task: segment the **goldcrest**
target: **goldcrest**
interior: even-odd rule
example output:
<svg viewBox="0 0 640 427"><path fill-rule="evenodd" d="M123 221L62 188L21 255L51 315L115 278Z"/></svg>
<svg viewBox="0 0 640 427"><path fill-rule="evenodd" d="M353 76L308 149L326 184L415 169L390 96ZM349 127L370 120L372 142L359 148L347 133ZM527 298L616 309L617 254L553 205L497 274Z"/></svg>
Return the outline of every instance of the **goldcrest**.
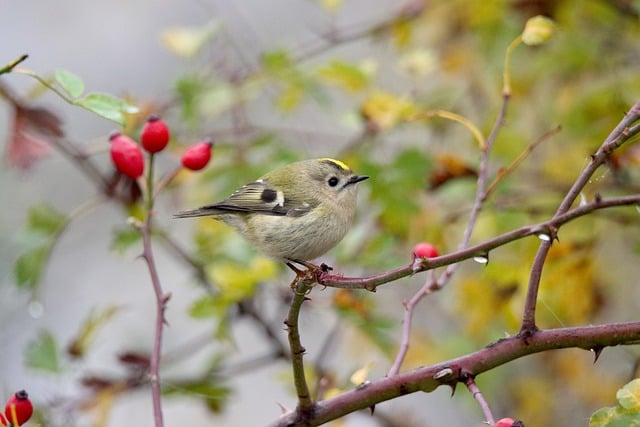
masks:
<svg viewBox="0 0 640 427"><path fill-rule="evenodd" d="M327 158L300 161L283 166L240 188L227 198L216 203L198 208L177 213L175 217L180 218L210 216L233 227L258 250L269 256L287 261L308 261L323 255L341 241L351 226L356 208L357 184L369 177L355 174L344 162Z"/></svg>

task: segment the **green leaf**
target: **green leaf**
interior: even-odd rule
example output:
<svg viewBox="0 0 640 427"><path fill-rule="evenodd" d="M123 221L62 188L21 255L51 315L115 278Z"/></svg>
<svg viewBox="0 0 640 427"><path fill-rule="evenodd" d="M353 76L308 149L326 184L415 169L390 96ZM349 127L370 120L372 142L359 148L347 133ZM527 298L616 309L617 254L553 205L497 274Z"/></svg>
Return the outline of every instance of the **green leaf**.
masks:
<svg viewBox="0 0 640 427"><path fill-rule="evenodd" d="M287 51L281 50L266 52L262 55L262 63L266 70L272 73L280 73L287 70L293 66L293 62L290 57Z"/></svg>
<svg viewBox="0 0 640 427"><path fill-rule="evenodd" d="M138 112L138 108L118 98L108 94L100 93L90 93L85 97L77 101L76 103L88 110L102 117L117 123L121 125L125 125L124 113L130 114L134 114Z"/></svg>
<svg viewBox="0 0 640 427"><path fill-rule="evenodd" d="M72 73L68 71L64 70L57 70L54 75L54 77L59 86L72 98L77 98L81 96L84 91L85 87L84 83L79 77Z"/></svg>
<svg viewBox="0 0 640 427"><path fill-rule="evenodd" d="M612 407L610 408L604 408L597 411L591 416L589 423L589 427L640 427L640 417L638 414L634 414L621 412L619 407Z"/></svg>
<svg viewBox="0 0 640 427"><path fill-rule="evenodd" d="M36 238L37 243L29 248L26 252L19 256L14 266L14 275L18 286L32 289L39 283L56 240L69 222L69 218L65 215L55 209L47 203L40 203L30 208L27 217L27 235Z"/></svg>
<svg viewBox="0 0 640 427"><path fill-rule="evenodd" d="M616 397L621 407L622 407L628 410L632 410L636 412L640 417L640 379L634 379L622 388L616 393Z"/></svg>
<svg viewBox="0 0 640 427"><path fill-rule="evenodd" d="M618 402L617 406L601 408L592 414L589 423L589 427L640 427L640 379L634 379L616 392Z"/></svg>
<svg viewBox="0 0 640 427"><path fill-rule="evenodd" d="M48 331L42 331L36 340L29 343L26 348L25 357L27 364L30 368L52 372L59 372L60 369L57 344L52 334Z"/></svg>
<svg viewBox="0 0 640 427"><path fill-rule="evenodd" d="M613 416L615 412L615 407L606 407L598 410L592 414L589 421L589 425L592 427L604 426Z"/></svg>
<svg viewBox="0 0 640 427"><path fill-rule="evenodd" d="M19 256L14 266L14 275L18 286L20 287L32 289L38 284L45 268L52 248L52 244L43 244Z"/></svg>
<svg viewBox="0 0 640 427"><path fill-rule="evenodd" d="M213 380L208 380L197 382L175 384L175 388L165 389L163 394L183 394L190 397L197 396L202 397L207 406L212 412L217 413L221 412L227 402L231 392L229 387L219 383L221 381L214 376Z"/></svg>
<svg viewBox="0 0 640 427"><path fill-rule="evenodd" d="M42 202L30 208L28 215L27 222L29 231L34 231L48 237L52 236L60 232L67 224L69 220L66 215L56 210L49 204L45 202Z"/></svg>
<svg viewBox="0 0 640 427"><path fill-rule="evenodd" d="M354 92L362 90L368 86L370 81L369 75L360 67L339 60L335 60L327 65L319 69L318 73L321 78L331 84L333 84L345 90Z"/></svg>
<svg viewBox="0 0 640 427"><path fill-rule="evenodd" d="M190 316L197 319L201 319L209 317L217 316L220 312L218 305L216 303L217 298L215 296L207 295L195 301L190 308L189 311Z"/></svg>
<svg viewBox="0 0 640 427"><path fill-rule="evenodd" d="M93 343L100 329L108 323L120 309L114 305L110 305L98 311L93 310L89 313L88 317L80 324L80 328L67 347L67 353L76 358L84 357L88 352L90 347Z"/></svg>
<svg viewBox="0 0 640 427"><path fill-rule="evenodd" d="M182 109L182 118L191 126L196 126L198 122L198 113L199 101L201 98L203 93L208 87L203 80L202 76L196 75L183 75L176 83L175 89L177 93Z"/></svg>
<svg viewBox="0 0 640 427"><path fill-rule="evenodd" d="M136 229L132 227L125 227L114 230L111 245L111 249L121 254L122 254L132 246L142 240L140 232Z"/></svg>

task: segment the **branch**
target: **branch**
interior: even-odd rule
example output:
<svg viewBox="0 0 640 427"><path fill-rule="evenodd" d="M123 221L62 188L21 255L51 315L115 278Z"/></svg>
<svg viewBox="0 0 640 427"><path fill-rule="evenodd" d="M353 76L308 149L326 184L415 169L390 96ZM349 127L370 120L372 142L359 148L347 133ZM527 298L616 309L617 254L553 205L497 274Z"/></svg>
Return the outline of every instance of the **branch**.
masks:
<svg viewBox="0 0 640 427"><path fill-rule="evenodd" d="M461 120L454 116L446 115L442 116L461 122L469 129L480 144L481 154L477 183L476 193L473 206L461 241L458 248L459 251L467 248L480 213L488 196L487 182L489 170L489 155L497 136L505 121L508 104L510 97L505 93L500 110L492 129L486 141L478 129L465 119ZM388 374L390 376L398 373L409 349L410 333L413 313L416 306L422 298L434 291L441 289L448 283L455 272L459 264L455 263L449 265L436 281L431 274L420 290L405 305L405 311L403 321L402 339L399 350Z"/></svg>
<svg viewBox="0 0 640 427"><path fill-rule="evenodd" d="M633 136L640 132L640 126L630 127L640 119L640 102L637 102L605 140L598 150L593 154L589 163L583 170L559 206L551 221L552 223L568 211L592 177L596 170L606 162L610 154ZM550 239L542 241L537 252L532 265L522 318L521 333L525 339L537 330L535 320L537 299L543 267L553 241L556 237L556 228L550 226L548 235Z"/></svg>
<svg viewBox="0 0 640 427"><path fill-rule="evenodd" d="M494 426L495 422L494 418L489 406L479 388L475 382L474 377L469 375L465 378L464 382L470 392L481 408L485 416L487 424L490 426Z"/></svg>
<svg viewBox="0 0 640 427"><path fill-rule="evenodd" d="M640 343L640 322L626 322L603 325L542 330L530 337L527 344L517 336L502 339L474 353L433 365L419 368L412 371L377 380L333 398L318 402L312 417L300 422L297 412L291 412L283 415L271 424L270 427L317 426L361 409L367 409L381 402L419 391L431 392L441 385L449 385L461 381L469 375L475 376L516 359L529 355L550 350L570 348L581 348L587 350L619 345L628 345Z"/></svg>
<svg viewBox="0 0 640 427"><path fill-rule="evenodd" d="M152 152L149 156L149 167L147 174L145 209L145 222L139 227L143 240L143 258L147 264L156 300L155 338L153 350L150 361L150 379L155 427L163 427L163 416L161 402L161 386L159 374L159 370L162 348L163 329L166 322L164 314L165 314L166 305L171 295L163 292L153 253L151 241L151 234L154 200L153 182L154 174L154 161L155 157Z"/></svg>
<svg viewBox="0 0 640 427"><path fill-rule="evenodd" d="M344 277L339 275L325 274L318 275L319 284L329 287L355 289L364 289L374 292L378 286L412 275L416 273L455 263L478 256L485 256L492 250L513 241L533 235L547 235L561 226L575 219L597 210L615 207L640 204L640 194L607 199L598 198L594 201L568 211L544 222L525 226L515 229L473 246L445 255L425 260L419 265L415 267L413 262L389 271L366 277Z"/></svg>
<svg viewBox="0 0 640 427"><path fill-rule="evenodd" d="M294 292L287 317L284 322L287 327L295 387L298 398L298 403L297 412L301 417L306 418L312 415L314 404L309 391L304 370L303 357L306 350L302 345L299 332L298 320L301 307L304 301L308 299L307 295L311 288L313 281L309 281L307 277L298 273L291 286Z"/></svg>

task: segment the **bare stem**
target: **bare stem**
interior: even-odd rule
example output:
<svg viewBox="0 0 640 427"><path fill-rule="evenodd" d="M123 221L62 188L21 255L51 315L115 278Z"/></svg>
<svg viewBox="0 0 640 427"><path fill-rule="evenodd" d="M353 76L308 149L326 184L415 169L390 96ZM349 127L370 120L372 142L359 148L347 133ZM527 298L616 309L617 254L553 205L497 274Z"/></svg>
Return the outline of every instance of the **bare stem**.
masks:
<svg viewBox="0 0 640 427"><path fill-rule="evenodd" d="M481 408L485 417L487 423L491 426L495 425L495 420L493 416L492 412L488 404L476 383L472 375L468 375L464 382L470 392Z"/></svg>
<svg viewBox="0 0 640 427"><path fill-rule="evenodd" d="M165 319L164 315L166 307L170 294L165 295L163 292L156 264L154 259L151 241L151 233L154 201L153 184L154 162L154 155L152 152L149 157L149 168L147 172L146 199L145 201L146 213L145 221L140 228L143 240L143 257L147 264L156 300L155 338L153 350L150 361L150 379L155 427L164 427L161 400L161 390L159 369L160 365L162 348L162 342Z"/></svg>
<svg viewBox="0 0 640 427"><path fill-rule="evenodd" d="M311 288L311 283L308 277L302 276L298 274L291 285L294 292L287 317L284 322L287 327L295 387L298 398L298 405L297 412L304 417L310 417L313 411L314 403L310 394L304 370L303 356L306 351L301 342L298 323L301 307L304 301L308 299L307 295Z"/></svg>
<svg viewBox="0 0 640 427"><path fill-rule="evenodd" d="M489 136L486 141L477 128L466 119L462 120L448 116L441 116L459 121L468 127L480 144L481 152L480 164L477 181L476 193L473 206L461 241L458 248L458 252L468 247L474 229L487 196L486 188L489 170L489 157L490 151L505 120L509 96L504 95L502 106ZM413 313L420 300L432 292L443 288L450 280L457 268L458 263L451 263L439 277L436 281L433 275L429 275L424 285L405 305L405 311L403 319L403 326L402 337L398 353L387 375L397 375L409 349L410 333Z"/></svg>
<svg viewBox="0 0 640 427"><path fill-rule="evenodd" d="M597 169L605 163L611 153L639 131L640 126L631 127L640 117L640 102L635 104L611 133L592 157L590 161L580 174L560 204L551 222L549 233L550 240L541 242L533 263L530 275L522 318L521 331L525 340L538 329L535 320L537 299L542 274L542 270L553 241L556 237L557 227L554 223L560 217L567 213Z"/></svg>
<svg viewBox="0 0 640 427"><path fill-rule="evenodd" d="M387 375L390 376L397 375L409 349L410 343L410 334L412 326L412 320L415 306L417 305L422 298L432 292L432 285L435 283L433 274L433 270L428 272L428 277L421 289L412 296L409 300L404 302L405 308L403 319L403 324L401 341L397 355Z"/></svg>
<svg viewBox="0 0 640 427"><path fill-rule="evenodd" d="M11 72L15 67L28 58L28 54L24 54L9 63L1 67L0 68L0 75L3 74Z"/></svg>

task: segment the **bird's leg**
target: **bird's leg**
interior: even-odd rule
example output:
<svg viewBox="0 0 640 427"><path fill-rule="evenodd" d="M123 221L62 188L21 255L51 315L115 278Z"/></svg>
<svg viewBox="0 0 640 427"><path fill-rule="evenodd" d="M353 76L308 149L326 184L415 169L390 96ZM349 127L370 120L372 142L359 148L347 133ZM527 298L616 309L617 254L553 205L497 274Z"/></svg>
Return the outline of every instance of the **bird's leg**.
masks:
<svg viewBox="0 0 640 427"><path fill-rule="evenodd" d="M319 266L314 264L307 261L296 259L288 259L290 260L285 264L296 273L297 277L301 277L305 275L310 274L314 281L320 284L322 283L322 279L324 275L333 270L333 268L324 263ZM305 270L301 270L293 264L299 264L307 268Z"/></svg>
<svg viewBox="0 0 640 427"><path fill-rule="evenodd" d="M300 277L305 275L306 271L300 269L296 267L293 263L298 261L291 260L285 264L295 273L297 277Z"/></svg>

